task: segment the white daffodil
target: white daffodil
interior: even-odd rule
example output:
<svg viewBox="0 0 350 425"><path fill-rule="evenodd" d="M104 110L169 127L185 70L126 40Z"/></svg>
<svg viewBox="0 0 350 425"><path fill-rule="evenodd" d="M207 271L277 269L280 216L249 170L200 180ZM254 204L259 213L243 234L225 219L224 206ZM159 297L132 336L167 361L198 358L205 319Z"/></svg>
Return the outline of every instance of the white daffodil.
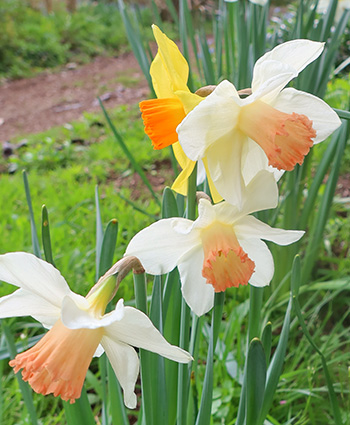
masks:
<svg viewBox="0 0 350 425"><path fill-rule="evenodd" d="M261 178L254 179L252 184L248 188L249 195L244 199L242 208L223 202L213 206L206 198L199 201L199 216L196 221L180 218L163 219L142 230L131 241L126 251L126 255L133 255L139 258L147 273L157 275L169 272L177 266L179 271L183 296L190 308L199 316L207 312L213 307L214 293L249 283L254 286L262 287L268 285L274 273L274 265L272 256L267 246L261 239L272 241L280 245L288 245L300 239L305 232L299 231L290 231L272 228L249 214L253 212L275 206L277 194L268 197L263 173Z"/></svg>
<svg viewBox="0 0 350 425"><path fill-rule="evenodd" d="M319 143L329 136L341 123L337 115L325 102L313 95L290 88L282 89L301 71L321 54L324 44L307 40L293 40L280 45L260 58L255 64L251 89L242 91L250 95L242 99L233 84L225 80L187 115L177 129L180 143L186 155L193 161L206 157L208 169L217 191L228 202L241 205L243 189L260 170L267 170L269 165L280 170L292 170L297 163L302 164L304 157L314 143Z"/></svg>
<svg viewBox="0 0 350 425"><path fill-rule="evenodd" d="M105 351L117 376L124 393L124 401L127 407L135 409L137 401L134 390L139 371L139 359L133 347L138 347L149 350L175 361L186 363L191 360L191 356L183 350L168 343L145 314L132 307L124 307L123 300L119 300L114 311L104 315L106 306L116 290L116 277L111 275L101 279L85 298L71 291L59 271L50 264L28 253L17 252L0 255L0 280L21 288L9 295L0 298L0 318L30 315L50 329L38 343L28 350L16 356L10 363L16 373L21 369L23 378L37 393L60 395L63 400L73 402L80 397L82 387L88 367L94 355L100 355Z"/></svg>

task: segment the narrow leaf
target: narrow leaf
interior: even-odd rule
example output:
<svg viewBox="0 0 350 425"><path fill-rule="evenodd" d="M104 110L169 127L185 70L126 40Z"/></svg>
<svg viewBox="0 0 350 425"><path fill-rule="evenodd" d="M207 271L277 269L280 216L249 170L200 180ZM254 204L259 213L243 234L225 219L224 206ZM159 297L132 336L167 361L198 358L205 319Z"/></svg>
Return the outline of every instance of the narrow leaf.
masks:
<svg viewBox="0 0 350 425"><path fill-rule="evenodd" d="M247 361L247 388L246 411L246 425L256 425L258 420L262 405L264 396L266 376L266 365L265 354L262 343L258 338L254 338L251 342L249 346Z"/></svg>
<svg viewBox="0 0 350 425"><path fill-rule="evenodd" d="M48 213L47 209L45 205L43 205L42 210L42 240L44 253L46 261L50 263L55 266L52 253L51 240L50 235L49 220Z"/></svg>
<svg viewBox="0 0 350 425"><path fill-rule="evenodd" d="M41 255L39 243L34 217L31 199L29 184L27 174L25 170L23 172L23 178L25 191L29 212L31 228L32 244L33 249L33 253L39 258L41 258Z"/></svg>

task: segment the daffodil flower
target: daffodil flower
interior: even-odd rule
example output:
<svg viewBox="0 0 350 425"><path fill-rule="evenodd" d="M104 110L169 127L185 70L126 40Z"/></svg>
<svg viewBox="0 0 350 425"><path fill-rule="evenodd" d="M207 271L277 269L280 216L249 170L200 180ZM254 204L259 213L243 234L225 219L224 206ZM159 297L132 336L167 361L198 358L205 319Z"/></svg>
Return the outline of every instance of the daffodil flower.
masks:
<svg viewBox="0 0 350 425"><path fill-rule="evenodd" d="M189 67L187 62L174 42L167 37L156 25L152 25L153 32L158 46L158 51L151 65L150 70L153 85L157 98L140 102L140 107L145 127L145 132L150 138L155 149L160 149L172 145L175 156L182 169L182 171L173 184L172 189L186 196L187 192L187 181L193 170L196 162L189 159L184 153L178 141L178 136L176 132L176 128L190 111L205 98L191 92L188 87L187 83L189 72ZM207 173L209 183L214 200L218 201L222 199L213 185L210 177ZM200 164L202 171L200 175L205 177L202 164ZM206 162L204 157L204 166L206 166Z"/></svg>
<svg viewBox="0 0 350 425"><path fill-rule="evenodd" d="M198 208L199 216L194 222L183 218L163 219L142 230L131 241L126 250L126 255L137 256L147 272L155 275L167 273L178 266L183 296L190 308L199 316L209 311L213 305L215 292L225 291L227 288L250 284L259 287L269 285L274 273L274 265L272 256L263 239L282 245L288 245L300 239L305 232L272 228L249 214L253 212L276 206L277 192L269 193L263 173L263 178L253 180L243 200L243 208L223 202L213 206L207 199L200 199ZM275 190L273 185L270 190Z"/></svg>
<svg viewBox="0 0 350 425"><path fill-rule="evenodd" d="M293 40L280 45L260 58L254 66L252 85L247 97L241 98L234 85L225 80L185 117L177 129L180 143L186 155L194 161L206 157L209 172L220 195L227 201L234 204L241 203L242 191L259 170L267 169L268 164L280 170L292 170L297 163L302 164L304 157L314 143L319 143L328 137L341 123L337 115L325 102L313 95L291 88L282 89L323 51L324 44L307 40Z"/></svg>
<svg viewBox="0 0 350 425"><path fill-rule="evenodd" d="M7 282L20 288L10 295L0 298L0 318L30 315L50 329L38 343L28 350L16 356L10 363L16 373L21 369L23 378L37 392L45 395L50 393L72 403L79 397L88 367L94 355L100 355L105 351L123 389L125 406L135 409L137 400L134 390L139 370L139 362L137 354L133 347L138 347L146 349L178 362L186 363L191 360L191 356L183 350L169 344L154 326L145 314L132 307L124 307L123 300L119 300L114 311L104 314L107 303L115 293L116 279L113 275L107 276L99 281L85 298L71 291L59 271L50 264L28 253L17 252L0 255L0 280Z"/></svg>

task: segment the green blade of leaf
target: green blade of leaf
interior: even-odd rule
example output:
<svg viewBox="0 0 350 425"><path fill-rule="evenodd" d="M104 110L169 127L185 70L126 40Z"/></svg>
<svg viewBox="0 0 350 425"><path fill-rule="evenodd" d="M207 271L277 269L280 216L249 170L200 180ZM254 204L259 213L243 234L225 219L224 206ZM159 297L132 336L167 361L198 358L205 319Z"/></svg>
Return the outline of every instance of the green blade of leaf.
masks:
<svg viewBox="0 0 350 425"><path fill-rule="evenodd" d="M264 394L266 378L266 365L265 354L262 343L258 338L254 338L251 342L249 346L247 360L247 385L246 408L246 425L256 425L258 420L264 398Z"/></svg>
<svg viewBox="0 0 350 425"><path fill-rule="evenodd" d="M32 245L33 249L33 253L39 258L41 258L41 254L40 250L39 241L36 228L33 211L31 198L29 184L27 174L25 170L23 172L23 178L26 197L29 212L31 228Z"/></svg>
<svg viewBox="0 0 350 425"><path fill-rule="evenodd" d="M50 263L55 266L52 253L52 250L50 234L49 220L48 213L47 209L45 205L43 205L42 210L42 240L44 253L46 261Z"/></svg>
<svg viewBox="0 0 350 425"><path fill-rule="evenodd" d="M113 265L113 258L116 245L117 238L118 232L118 222L116 219L112 219L108 224L105 231L103 238L101 249L101 253L99 267L99 277L105 274L109 268Z"/></svg>
<svg viewBox="0 0 350 425"><path fill-rule="evenodd" d="M121 147L131 164L135 171L137 172L144 183L157 203L160 205L159 199L157 195L154 191L150 183L142 169L133 156L119 133L112 122L100 98L98 98L100 106L101 106L103 113L112 132Z"/></svg>
<svg viewBox="0 0 350 425"><path fill-rule="evenodd" d="M37 417L33 401L32 394L31 390L27 382L24 382L20 373L17 373L16 376L23 399L25 405L28 411L30 418L31 424L36 425L38 424ZM9 327L5 325L3 321L1 321L2 328L4 333L10 354L12 359L17 355L16 347L14 341L12 333Z"/></svg>

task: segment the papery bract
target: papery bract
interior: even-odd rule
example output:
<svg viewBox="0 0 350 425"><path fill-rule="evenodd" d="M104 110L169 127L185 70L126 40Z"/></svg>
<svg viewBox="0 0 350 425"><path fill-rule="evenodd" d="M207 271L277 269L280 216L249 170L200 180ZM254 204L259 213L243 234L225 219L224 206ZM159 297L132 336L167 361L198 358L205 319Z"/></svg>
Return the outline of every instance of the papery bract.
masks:
<svg viewBox="0 0 350 425"><path fill-rule="evenodd" d="M0 255L0 280L7 282L20 288L10 295L0 298L0 318L31 315L45 326L51 328L39 342L28 350L16 356L10 363L17 373L21 368L23 379L28 382L36 392L46 395L51 393L73 403L80 395L85 376L93 355L100 355L105 351L120 383L124 393L124 401L127 407L135 409L137 402L134 390L139 371L139 359L133 347L138 347L155 352L174 361L186 363L192 359L189 353L168 343L145 314L132 307L124 307L123 300L119 300L114 311L104 315L105 307L115 292L116 278L112 275L102 279L85 298L71 291L61 274L50 264L30 254L18 252Z"/></svg>

